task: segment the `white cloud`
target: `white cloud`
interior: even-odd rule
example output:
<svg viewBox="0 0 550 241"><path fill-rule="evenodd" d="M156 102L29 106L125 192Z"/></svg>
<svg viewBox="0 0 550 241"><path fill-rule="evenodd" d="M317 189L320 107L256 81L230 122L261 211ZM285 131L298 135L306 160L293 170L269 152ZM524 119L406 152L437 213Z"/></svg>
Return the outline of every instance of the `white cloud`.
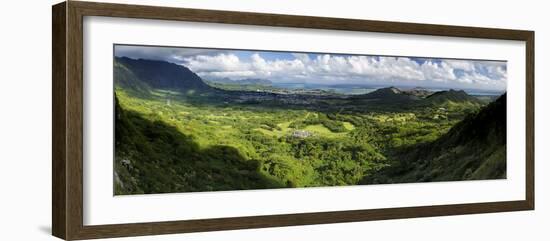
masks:
<svg viewBox="0 0 550 241"><path fill-rule="evenodd" d="M203 55L199 55L183 59L185 60L186 66L196 72L207 72L230 71L242 71L250 69L250 64L241 61L237 56L233 54L228 54L223 53L213 56Z"/></svg>
<svg viewBox="0 0 550 241"><path fill-rule="evenodd" d="M443 62L445 63L454 69L460 69L465 71L470 72L475 70L475 66L474 61L458 60L444 60Z"/></svg>
<svg viewBox="0 0 550 241"><path fill-rule="evenodd" d="M172 48L168 47L148 46L126 45L115 45L115 56L120 57L127 57L135 59L141 59L159 60L166 61L181 64L184 59L190 56L219 54L226 51L209 49L187 48Z"/></svg>
<svg viewBox="0 0 550 241"><path fill-rule="evenodd" d="M299 53L293 53L292 55L297 59L298 59L304 63L308 63L310 60L309 56L307 55L309 54Z"/></svg>
<svg viewBox="0 0 550 241"><path fill-rule="evenodd" d="M445 62L438 63L431 61L433 60L429 60L420 66L425 78L425 79L434 81L439 82L446 82L451 81L456 79L456 77L454 73L454 69L448 64Z"/></svg>
<svg viewBox="0 0 550 241"><path fill-rule="evenodd" d="M241 58L231 53L220 53L216 55L196 55L184 58L184 65L205 78L214 77L218 78L225 77L236 79L243 78L265 78L273 81L286 82L305 81L303 82L334 84L343 82L350 83L360 83L380 85L407 85L430 86L447 86L455 88L466 88L505 89L507 75L505 62L454 60L422 59L422 61L406 57L386 57L334 55L327 54L317 55L313 58L306 54L298 53L292 54L293 59L282 59L268 60L263 57L261 53L255 53L245 58Z"/></svg>
<svg viewBox="0 0 550 241"><path fill-rule="evenodd" d="M257 75L257 73L252 71L225 71L223 72L208 72L208 76L210 77L223 78L235 78L239 79L244 78L249 78L256 77Z"/></svg>

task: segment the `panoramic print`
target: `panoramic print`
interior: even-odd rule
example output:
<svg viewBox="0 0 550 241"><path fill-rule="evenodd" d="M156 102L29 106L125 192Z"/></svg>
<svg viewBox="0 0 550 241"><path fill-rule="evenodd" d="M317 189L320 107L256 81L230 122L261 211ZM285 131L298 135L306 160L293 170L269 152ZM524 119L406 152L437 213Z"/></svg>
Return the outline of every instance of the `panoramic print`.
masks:
<svg viewBox="0 0 550 241"><path fill-rule="evenodd" d="M114 195L316 187L500 179L506 178L506 107L507 61L320 53L125 45L114 45L113 63L115 115Z"/></svg>

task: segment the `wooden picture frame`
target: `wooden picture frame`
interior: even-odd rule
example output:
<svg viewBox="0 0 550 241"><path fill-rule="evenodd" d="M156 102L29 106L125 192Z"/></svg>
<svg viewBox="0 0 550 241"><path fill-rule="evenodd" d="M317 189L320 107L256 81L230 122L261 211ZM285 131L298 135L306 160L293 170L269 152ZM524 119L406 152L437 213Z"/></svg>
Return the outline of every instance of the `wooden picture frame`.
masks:
<svg viewBox="0 0 550 241"><path fill-rule="evenodd" d="M71 240L195 232L302 225L439 216L529 210L533 210L535 201L534 184L534 32L530 31L423 24L315 17L175 8L72 1L67 1L53 6L52 25L52 80L53 128L52 167L52 231L54 236L67 240ZM83 224L83 49L83 16L102 16L122 18L137 18L182 21L270 26L390 33L522 41L526 43L525 55L526 65L526 150L525 163L526 167L525 200L465 204L425 206L292 214L159 222L87 226Z"/></svg>

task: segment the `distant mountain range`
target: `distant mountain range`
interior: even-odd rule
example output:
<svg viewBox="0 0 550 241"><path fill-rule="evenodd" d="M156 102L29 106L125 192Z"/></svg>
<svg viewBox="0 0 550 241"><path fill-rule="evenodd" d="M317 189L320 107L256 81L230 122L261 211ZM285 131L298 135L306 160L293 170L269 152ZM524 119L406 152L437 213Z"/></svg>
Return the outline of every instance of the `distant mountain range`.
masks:
<svg viewBox="0 0 550 241"><path fill-rule="evenodd" d="M426 97L434 93L433 91L420 87L416 87L412 89L410 89L402 90L402 94L403 93L419 97Z"/></svg>
<svg viewBox="0 0 550 241"><path fill-rule="evenodd" d="M460 103L460 102L464 102L481 103L481 101L477 98L467 94L466 92L462 90L457 90L451 89L447 91L439 91L432 94L426 97L426 100L433 104L442 104L448 101Z"/></svg>
<svg viewBox="0 0 550 241"><path fill-rule="evenodd" d="M151 89L160 89L175 90L184 93L193 92L231 94L236 95L248 95L248 97L252 97L256 95L262 95L262 93L247 91L233 91L229 92L211 86L199 76L189 69L184 66L163 61L140 59L133 59L126 57L115 57L114 64L115 84L124 88L140 92L147 92ZM400 89L392 86L378 89L370 93L350 96L349 98L361 102L366 102L380 104L405 104L414 103L414 105L439 105L451 102L458 103L463 103L468 102L474 104L484 104L478 98L469 95L462 90L457 90L439 91L435 92L419 87L411 89ZM268 80L251 78L235 80L228 78L217 78L208 82L227 84L252 85L262 85L269 86L273 83ZM272 94L273 96L280 95L284 95L284 92L279 94ZM315 98L310 96L307 98Z"/></svg>
<svg viewBox="0 0 550 241"><path fill-rule="evenodd" d="M401 90L397 88L392 86L392 87L381 88L369 93L361 95L357 95L353 97L360 99L366 99L382 101L400 102L404 102L417 100L421 99L418 96L412 95L402 91Z"/></svg>
<svg viewBox="0 0 550 241"><path fill-rule="evenodd" d="M428 105L442 105L450 103L459 103L484 104L481 100L468 94L464 91L451 89L446 91L439 91L435 92L418 87L412 89L402 90L393 86L391 87L381 88L369 93L360 95L356 95L351 98L355 99L377 103L400 103L405 104Z"/></svg>
<svg viewBox="0 0 550 241"><path fill-rule="evenodd" d="M211 82L225 84L248 85L258 85L271 86L272 82L270 80L255 78L234 79L231 79L226 77L224 78L211 78L206 81Z"/></svg>

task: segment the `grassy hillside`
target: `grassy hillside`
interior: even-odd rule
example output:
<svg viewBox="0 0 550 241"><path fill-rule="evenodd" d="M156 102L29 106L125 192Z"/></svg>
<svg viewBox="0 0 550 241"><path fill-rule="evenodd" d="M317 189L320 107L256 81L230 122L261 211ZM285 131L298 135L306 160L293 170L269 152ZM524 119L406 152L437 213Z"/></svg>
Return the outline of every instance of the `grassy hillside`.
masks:
<svg viewBox="0 0 550 241"><path fill-rule="evenodd" d="M390 165L379 172L364 179L362 184L383 183L421 182L438 181L471 180L506 178L506 95L504 95L477 113L468 115L464 120L458 123L446 133L433 142L410 146L396 150Z"/></svg>
<svg viewBox="0 0 550 241"><path fill-rule="evenodd" d="M473 96L468 95L465 91L461 90L454 90L452 89L447 91L439 91L432 94L428 96L424 99L423 104L437 106L448 106L452 105L456 103L466 104L475 106L479 106L483 104L482 100L479 99Z"/></svg>

